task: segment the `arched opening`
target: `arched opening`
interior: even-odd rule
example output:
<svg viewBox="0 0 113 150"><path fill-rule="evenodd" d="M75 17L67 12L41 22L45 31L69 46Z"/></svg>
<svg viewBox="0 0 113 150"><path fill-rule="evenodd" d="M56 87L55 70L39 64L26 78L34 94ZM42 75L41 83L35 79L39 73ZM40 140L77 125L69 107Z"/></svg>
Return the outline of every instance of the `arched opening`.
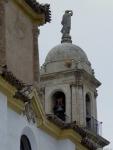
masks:
<svg viewBox="0 0 113 150"><path fill-rule="evenodd" d="M91 99L89 95L90 94L86 94L86 126L89 128L91 128Z"/></svg>
<svg viewBox="0 0 113 150"><path fill-rule="evenodd" d="M65 94L63 92L59 91L57 91L57 92L53 94L52 99L53 107L53 111L54 115L55 115L62 120L65 121L66 117L65 116Z"/></svg>
<svg viewBox="0 0 113 150"><path fill-rule="evenodd" d="M31 147L30 141L29 140L26 135L22 135L21 137L20 144L20 150L32 150Z"/></svg>

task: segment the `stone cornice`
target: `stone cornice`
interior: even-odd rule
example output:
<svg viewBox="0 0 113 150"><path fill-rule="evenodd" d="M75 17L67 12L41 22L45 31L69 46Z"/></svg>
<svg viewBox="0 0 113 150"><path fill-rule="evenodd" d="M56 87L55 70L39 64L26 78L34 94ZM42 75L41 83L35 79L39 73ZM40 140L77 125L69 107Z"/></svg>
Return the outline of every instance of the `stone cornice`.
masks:
<svg viewBox="0 0 113 150"><path fill-rule="evenodd" d="M38 3L36 0L24 0L34 11L35 12L41 14L42 12L45 16L45 22L50 22L51 20L51 16L50 5L48 4L43 4L43 5Z"/></svg>
<svg viewBox="0 0 113 150"><path fill-rule="evenodd" d="M17 4L18 7L22 9L21 10L25 12L32 20L33 22L39 25L42 25L46 23L46 14L47 13L43 12L38 13L40 12L35 12L30 6L29 4L28 6L28 2L27 4L25 0L11 0L16 4Z"/></svg>
<svg viewBox="0 0 113 150"><path fill-rule="evenodd" d="M93 83L96 87L99 87L101 84L95 77L84 70L82 69L73 69L69 70L63 71L58 72L50 73L41 74L41 80L44 81L59 78L57 77L71 74L72 76L72 74L75 75L79 73L82 77L83 78L84 78L89 81Z"/></svg>

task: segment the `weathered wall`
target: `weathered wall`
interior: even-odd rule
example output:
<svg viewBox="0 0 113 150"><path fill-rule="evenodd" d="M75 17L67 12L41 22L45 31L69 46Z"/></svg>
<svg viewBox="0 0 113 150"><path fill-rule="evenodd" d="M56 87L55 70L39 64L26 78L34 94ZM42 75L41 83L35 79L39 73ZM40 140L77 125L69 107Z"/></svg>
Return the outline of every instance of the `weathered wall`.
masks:
<svg viewBox="0 0 113 150"><path fill-rule="evenodd" d="M34 72L36 72L34 69L38 69L38 58L35 54L39 55L38 54L38 52L36 54L36 52L34 53L34 49L38 51L38 50L39 49L34 48L34 36L35 36L36 39L36 35L34 35L34 28L35 27L30 19L27 15L25 15L23 11L22 11L10 0L5 5L5 18L6 36L6 58L8 69L13 72L14 75L19 79L26 83L32 83L35 77ZM36 63L37 67L37 68L36 68L34 63ZM35 42L35 46L37 46L36 44ZM36 62L34 61L37 61L37 64ZM35 60L36 58L37 60Z"/></svg>
<svg viewBox="0 0 113 150"><path fill-rule="evenodd" d="M0 2L0 65L5 65L6 63L6 59L5 44L5 14L4 1L2 0Z"/></svg>

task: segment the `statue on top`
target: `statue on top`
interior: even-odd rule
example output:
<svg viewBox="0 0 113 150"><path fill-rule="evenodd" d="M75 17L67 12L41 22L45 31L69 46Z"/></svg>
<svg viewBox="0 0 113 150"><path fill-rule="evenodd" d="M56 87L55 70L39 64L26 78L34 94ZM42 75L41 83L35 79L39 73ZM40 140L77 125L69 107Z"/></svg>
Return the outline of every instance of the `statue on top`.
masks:
<svg viewBox="0 0 113 150"><path fill-rule="evenodd" d="M71 25L71 16L73 16L73 14L72 10L66 10L64 15L63 16L61 24L63 25L61 32L63 35L63 37L69 35L70 35Z"/></svg>

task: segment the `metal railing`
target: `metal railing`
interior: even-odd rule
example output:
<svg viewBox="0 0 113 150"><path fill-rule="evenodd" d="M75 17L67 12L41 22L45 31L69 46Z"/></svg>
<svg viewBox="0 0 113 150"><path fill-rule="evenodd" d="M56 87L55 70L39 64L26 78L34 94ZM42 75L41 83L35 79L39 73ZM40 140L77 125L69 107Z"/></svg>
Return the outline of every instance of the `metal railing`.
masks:
<svg viewBox="0 0 113 150"><path fill-rule="evenodd" d="M85 127L81 127L83 128L87 130L87 131L91 131L93 133L97 134L101 136L102 134L102 122L100 122L93 117L94 116L87 115L86 120L86 126ZM64 126L65 125L69 125L70 123L70 125L74 123L72 122L71 121L69 116L68 118L68 116L64 114L63 119L62 116L58 116L61 114L58 115L54 114L47 114L48 119L52 120L54 122L59 125Z"/></svg>
<svg viewBox="0 0 113 150"><path fill-rule="evenodd" d="M100 135L102 135L102 122L100 122L93 117L94 116L87 115L86 118L86 129L88 129L88 130Z"/></svg>

